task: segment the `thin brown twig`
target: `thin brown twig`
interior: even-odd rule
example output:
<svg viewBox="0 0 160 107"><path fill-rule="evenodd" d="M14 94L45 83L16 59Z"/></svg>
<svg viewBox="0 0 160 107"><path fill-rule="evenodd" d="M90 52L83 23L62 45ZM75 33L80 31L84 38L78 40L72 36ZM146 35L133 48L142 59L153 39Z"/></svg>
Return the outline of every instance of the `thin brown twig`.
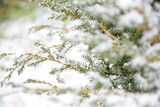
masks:
<svg viewBox="0 0 160 107"><path fill-rule="evenodd" d="M64 44L54 45L48 48L51 48L63 46L71 43L62 43Z"/></svg>
<svg viewBox="0 0 160 107"><path fill-rule="evenodd" d="M119 41L120 44L123 44L123 41L120 41L119 40L116 36L112 34L107 30L103 24L103 22L101 22L99 26L100 26L105 33L114 40L115 40Z"/></svg>

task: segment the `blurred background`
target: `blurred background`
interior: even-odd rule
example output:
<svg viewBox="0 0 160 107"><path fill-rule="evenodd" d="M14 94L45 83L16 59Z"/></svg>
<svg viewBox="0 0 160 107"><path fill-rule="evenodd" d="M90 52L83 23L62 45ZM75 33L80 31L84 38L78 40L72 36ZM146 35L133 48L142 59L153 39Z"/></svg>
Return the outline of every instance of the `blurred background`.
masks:
<svg viewBox="0 0 160 107"><path fill-rule="evenodd" d="M28 15L30 13L34 10L36 6L32 3L31 3L27 0L0 0L0 22L2 23L3 21L12 20L13 20L22 16Z"/></svg>
<svg viewBox="0 0 160 107"><path fill-rule="evenodd" d="M48 32L43 31L36 34L36 33L29 34L29 29L35 26L43 24L47 24L51 22L48 21L48 16L49 18L52 13L47 9L43 8L36 2L30 2L30 0L0 0L0 54L5 53L11 53L20 54L27 51L34 50L35 47L34 44L37 41L42 40L46 37L46 33ZM13 64L8 64L10 59L6 59L6 61L5 61L0 60L0 73L5 71L4 67L5 69ZM0 77L1 79L1 75Z"/></svg>
<svg viewBox="0 0 160 107"><path fill-rule="evenodd" d="M10 23L15 21L22 17L29 17L33 19L36 17L33 17L33 13L38 7L37 8L36 4L32 3L27 0L0 0L0 39L5 38L4 29L8 27L9 25L10 27Z"/></svg>
<svg viewBox="0 0 160 107"><path fill-rule="evenodd" d="M4 78L6 73L6 68L11 67L14 61L14 58L19 55L25 52L34 51L37 49L33 44L37 41L41 41L45 40L47 41L51 40L51 38L46 36L47 32L49 31L42 30L42 32L38 32L30 34L29 33L29 29L34 26L51 23L51 21L48 21L48 17L52 14L51 11L50 11L39 6L38 3L29 2L29 0L0 0L0 54L5 53L15 53L12 57L12 55L1 59L1 56L0 59L0 83ZM44 76L44 69L46 70L48 66L44 65L41 69L42 73L34 74L33 71L40 71L40 69L31 69L27 70L26 74L19 76L15 73L14 77L11 80L6 86L0 87L0 107L37 107L35 106L42 107L53 107L53 102L49 101L45 96L39 96L31 94L24 93L24 90L19 87L28 77L31 77L36 75L36 78L48 78L48 76Z"/></svg>

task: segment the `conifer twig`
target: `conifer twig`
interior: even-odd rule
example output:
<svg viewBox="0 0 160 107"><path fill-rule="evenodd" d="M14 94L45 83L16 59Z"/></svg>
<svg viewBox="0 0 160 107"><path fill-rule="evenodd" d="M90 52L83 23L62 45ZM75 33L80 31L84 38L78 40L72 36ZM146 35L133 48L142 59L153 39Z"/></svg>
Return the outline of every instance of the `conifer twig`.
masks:
<svg viewBox="0 0 160 107"><path fill-rule="evenodd" d="M116 40L118 40L118 38L112 34L107 30L103 24L103 21L102 23L101 21L100 26L105 33L113 39Z"/></svg>
<svg viewBox="0 0 160 107"><path fill-rule="evenodd" d="M64 44L54 45L48 48L51 48L63 46L71 43L62 43Z"/></svg>
<svg viewBox="0 0 160 107"><path fill-rule="evenodd" d="M120 41L119 42L121 44L123 44L123 41L121 41L114 35L109 32L105 27L103 24L103 22L101 22L99 26L100 26L105 33L114 40Z"/></svg>

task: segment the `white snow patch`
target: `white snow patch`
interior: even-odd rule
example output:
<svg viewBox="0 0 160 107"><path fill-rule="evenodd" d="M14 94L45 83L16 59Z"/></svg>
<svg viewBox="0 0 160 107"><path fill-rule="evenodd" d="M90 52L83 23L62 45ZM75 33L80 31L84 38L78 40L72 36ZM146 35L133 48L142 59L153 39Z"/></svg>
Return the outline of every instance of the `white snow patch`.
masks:
<svg viewBox="0 0 160 107"><path fill-rule="evenodd" d="M67 70L69 71L65 71L62 73L60 73L58 77L63 80L65 84L61 84L63 85L60 87L69 88L76 89L80 89L80 88L88 85L89 83L89 81L86 75L85 77L85 74L80 74L79 72L71 70Z"/></svg>
<svg viewBox="0 0 160 107"><path fill-rule="evenodd" d="M131 9L137 7L141 7L142 3L142 1L140 0L116 0L115 2L117 5L118 6L122 9L125 10Z"/></svg>
<svg viewBox="0 0 160 107"><path fill-rule="evenodd" d="M121 26L128 27L132 27L130 26L134 27L132 26L138 26L142 24L143 24L144 19L143 16L144 15L142 15L136 11L134 10L133 10L128 13L124 15L120 16L120 18L118 24Z"/></svg>
<svg viewBox="0 0 160 107"><path fill-rule="evenodd" d="M109 40L101 43L91 51L95 52L103 52L109 50L111 48L112 48L113 41L111 40Z"/></svg>
<svg viewBox="0 0 160 107"><path fill-rule="evenodd" d="M134 58L131 62L133 66L144 66L142 65L146 64L146 59L142 56L138 56Z"/></svg>

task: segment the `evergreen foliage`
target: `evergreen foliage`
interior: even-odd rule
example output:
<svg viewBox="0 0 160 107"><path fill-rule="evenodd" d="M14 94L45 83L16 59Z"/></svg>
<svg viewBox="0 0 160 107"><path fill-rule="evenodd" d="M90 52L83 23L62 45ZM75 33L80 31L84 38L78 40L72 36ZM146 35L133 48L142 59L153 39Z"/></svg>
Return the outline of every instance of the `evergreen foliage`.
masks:
<svg viewBox="0 0 160 107"><path fill-rule="evenodd" d="M22 74L25 67L35 67L47 61L55 62L61 65L61 67L53 68L50 72L51 75L58 75L65 72L74 71L84 74L90 79L90 85L77 90L72 89L72 87L62 88L50 83L44 81L32 79L28 79L25 83L29 83L42 84L51 86L51 89L47 90L41 90L42 93L51 92L58 94L65 94L68 92L75 92L84 99L91 97L92 94L96 95L104 91L105 94L110 93L115 94L115 90L120 90L127 93L155 93L159 91L160 86L158 82L160 82L160 20L158 14L160 11L159 1L149 0L143 0L134 2L134 0L129 0L127 6L120 2L126 2L126 0L46 0L42 1L30 0L37 3L38 3L42 6L50 9L53 11L53 15L48 20L59 20L63 24L61 27L52 25L43 25L32 27L29 32L34 32L38 31L42 29L48 29L51 31L49 35L54 36L55 33L59 35L64 42L64 43L57 45L49 46L46 44L40 42L34 43L40 50L36 53L25 53L16 58L12 68L8 68L9 73L2 82L4 85L6 80L11 78L13 73L18 72L18 74ZM70 59L66 56L72 49L81 44L87 47L83 56L83 61L78 61ZM93 107L92 105L99 107L105 107L107 106L103 101L99 100L100 101L95 101L90 105ZM57 77L57 82L65 84L62 78ZM10 55L10 53L2 53L0 57L1 58L5 56Z"/></svg>

